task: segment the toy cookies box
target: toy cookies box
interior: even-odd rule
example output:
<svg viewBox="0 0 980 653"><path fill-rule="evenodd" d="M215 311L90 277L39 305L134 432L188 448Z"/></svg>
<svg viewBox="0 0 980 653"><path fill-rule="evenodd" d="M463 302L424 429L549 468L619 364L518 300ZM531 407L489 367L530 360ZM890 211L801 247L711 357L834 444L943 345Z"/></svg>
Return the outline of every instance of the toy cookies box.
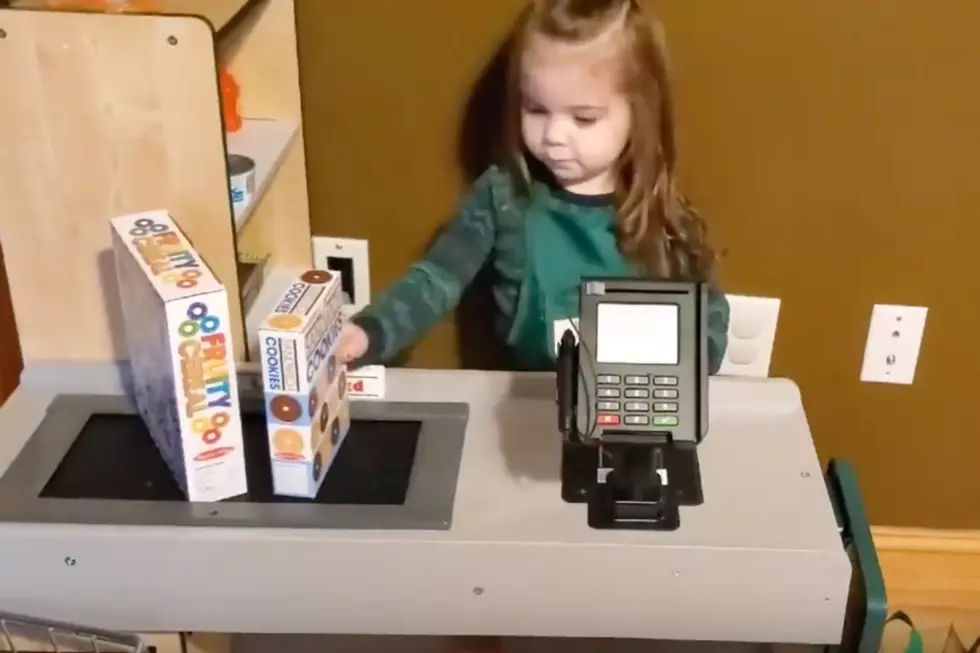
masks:
<svg viewBox="0 0 980 653"><path fill-rule="evenodd" d="M350 417L346 365L339 363L336 357L337 344L345 319L342 312L343 300L339 273L316 269L303 272L288 288L259 330L259 339L274 493L278 495L308 498L315 497L338 450L350 428Z"/></svg>
<svg viewBox="0 0 980 653"><path fill-rule="evenodd" d="M113 249L128 348L136 407L159 451L190 501L213 502L247 493L247 481L238 388L227 293L167 211L149 211L111 219Z"/></svg>

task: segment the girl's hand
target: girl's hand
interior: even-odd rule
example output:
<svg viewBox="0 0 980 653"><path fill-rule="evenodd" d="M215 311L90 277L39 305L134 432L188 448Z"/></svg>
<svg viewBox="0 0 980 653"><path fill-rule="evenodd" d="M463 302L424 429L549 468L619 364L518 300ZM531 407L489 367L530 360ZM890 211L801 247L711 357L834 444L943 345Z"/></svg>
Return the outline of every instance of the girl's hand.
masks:
<svg viewBox="0 0 980 653"><path fill-rule="evenodd" d="M337 358L344 363L348 363L361 357L367 352L369 345L369 341L367 333L355 324L349 322L343 326L339 339Z"/></svg>

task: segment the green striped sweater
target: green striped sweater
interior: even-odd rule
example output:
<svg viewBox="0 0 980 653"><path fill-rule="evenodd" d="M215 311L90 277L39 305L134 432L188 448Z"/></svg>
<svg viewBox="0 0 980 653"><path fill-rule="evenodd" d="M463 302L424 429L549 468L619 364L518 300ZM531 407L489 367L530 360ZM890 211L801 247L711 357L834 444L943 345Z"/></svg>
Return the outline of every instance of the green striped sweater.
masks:
<svg viewBox="0 0 980 653"><path fill-rule="evenodd" d="M457 306L464 292L480 270L489 262L494 274L495 331L503 342L511 331L518 311L522 285L529 262L525 224L540 211L557 211L573 218L594 219L597 214L607 219L612 230L614 211L611 197L580 196L536 181L531 199L518 194L507 171L492 166L474 184L460 206L458 212L422 258L412 264L406 273L352 320L368 334L369 349L353 366L386 363L419 340L426 332ZM720 366L727 344L729 309L725 296L713 285L709 301L709 370L714 374Z"/></svg>

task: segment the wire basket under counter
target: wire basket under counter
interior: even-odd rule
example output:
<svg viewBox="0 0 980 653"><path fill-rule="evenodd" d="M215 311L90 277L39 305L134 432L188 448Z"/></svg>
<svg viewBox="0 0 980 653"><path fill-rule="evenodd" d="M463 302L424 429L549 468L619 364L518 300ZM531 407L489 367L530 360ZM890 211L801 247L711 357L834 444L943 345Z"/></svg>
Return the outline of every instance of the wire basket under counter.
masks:
<svg viewBox="0 0 980 653"><path fill-rule="evenodd" d="M0 651L8 651L16 653L30 653L52 651L56 653L147 653L148 648L139 635L105 630L81 625L44 619L0 611Z"/></svg>

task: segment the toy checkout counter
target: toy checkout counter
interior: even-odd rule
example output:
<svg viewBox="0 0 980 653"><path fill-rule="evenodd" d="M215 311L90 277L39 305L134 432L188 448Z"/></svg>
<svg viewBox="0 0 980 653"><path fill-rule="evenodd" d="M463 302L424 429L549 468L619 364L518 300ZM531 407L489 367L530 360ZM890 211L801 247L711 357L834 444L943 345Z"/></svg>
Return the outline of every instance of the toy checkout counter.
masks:
<svg viewBox="0 0 980 653"><path fill-rule="evenodd" d="M590 279L582 283L581 322L562 337L557 375L389 369L385 401L353 402L353 426L316 500L285 500L272 495L261 395L253 372L242 373L250 488L248 496L218 503L185 502L124 391L125 369L107 364L40 362L27 365L20 386L0 411L0 605L4 610L134 632L305 633L528 636L803 643L875 652L883 621L881 579L852 472L839 463L822 473L797 387L789 380L709 379L706 372L704 299L701 286Z"/></svg>

